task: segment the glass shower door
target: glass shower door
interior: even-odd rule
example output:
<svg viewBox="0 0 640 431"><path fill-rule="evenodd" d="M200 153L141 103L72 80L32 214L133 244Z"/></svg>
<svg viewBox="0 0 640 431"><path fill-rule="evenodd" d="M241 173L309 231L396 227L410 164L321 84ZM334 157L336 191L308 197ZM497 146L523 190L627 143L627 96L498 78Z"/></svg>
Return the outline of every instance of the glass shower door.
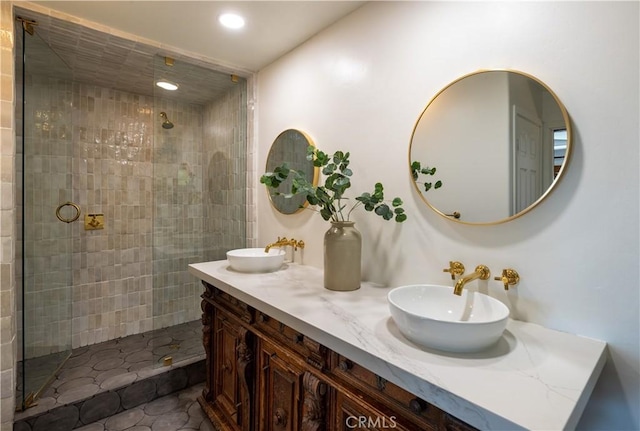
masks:
<svg viewBox="0 0 640 431"><path fill-rule="evenodd" d="M18 197L22 216L18 223L21 234L22 264L19 327L21 348L18 369L21 374L18 404L27 409L34 402L70 354L72 342L72 237L73 229L77 229L80 209L72 200L72 82L69 68L37 34L37 25L34 33L26 31L23 24L23 30L18 32L18 55L22 54L22 61L16 60L17 95L22 98L21 108L17 108L18 121L22 120L18 142L22 146L21 192Z"/></svg>
<svg viewBox="0 0 640 431"><path fill-rule="evenodd" d="M188 264L225 258L227 250L246 246L246 129L247 91L246 80L182 61L156 56L154 63L154 82L165 80L179 85L179 90L172 92L156 87L154 92L153 201L153 325L156 334L152 340L155 363L159 366L174 364L204 356L202 341L201 296L203 289L202 282L188 272Z"/></svg>

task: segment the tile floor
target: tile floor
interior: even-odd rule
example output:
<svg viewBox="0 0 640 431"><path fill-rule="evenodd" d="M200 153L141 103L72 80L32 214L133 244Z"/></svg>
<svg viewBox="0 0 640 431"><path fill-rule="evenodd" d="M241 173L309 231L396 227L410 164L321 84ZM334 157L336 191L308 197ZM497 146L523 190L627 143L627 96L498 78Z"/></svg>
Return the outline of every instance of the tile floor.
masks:
<svg viewBox="0 0 640 431"><path fill-rule="evenodd" d="M193 430L208 431L215 430L197 402L197 397L201 394L204 384L202 383L163 397L150 402L76 429L75 431L189 431Z"/></svg>
<svg viewBox="0 0 640 431"><path fill-rule="evenodd" d="M90 424L95 420L118 413L126 415L129 408L136 411L135 406L203 381L203 368L204 350L202 344L201 322L198 320L184 324L75 349L50 386L43 391L35 406L17 414L14 420L28 422L33 430L45 429L64 420L74 424ZM173 366L163 366L166 356L172 356ZM38 376L38 369L30 371ZM140 428L133 431L142 431L147 428Z"/></svg>

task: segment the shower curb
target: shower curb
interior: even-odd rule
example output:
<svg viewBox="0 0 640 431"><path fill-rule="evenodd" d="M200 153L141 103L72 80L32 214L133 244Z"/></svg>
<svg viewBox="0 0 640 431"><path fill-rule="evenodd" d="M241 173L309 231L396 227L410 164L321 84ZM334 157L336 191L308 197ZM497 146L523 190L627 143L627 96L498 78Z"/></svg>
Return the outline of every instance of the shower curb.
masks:
<svg viewBox="0 0 640 431"><path fill-rule="evenodd" d="M194 362L185 361L175 365L158 369L157 373L149 377L137 380L130 384L100 392L82 400L53 408L30 417L25 417L14 422L13 431L68 431L88 425L97 421L133 408L156 399L187 388L205 381L205 359L198 359Z"/></svg>

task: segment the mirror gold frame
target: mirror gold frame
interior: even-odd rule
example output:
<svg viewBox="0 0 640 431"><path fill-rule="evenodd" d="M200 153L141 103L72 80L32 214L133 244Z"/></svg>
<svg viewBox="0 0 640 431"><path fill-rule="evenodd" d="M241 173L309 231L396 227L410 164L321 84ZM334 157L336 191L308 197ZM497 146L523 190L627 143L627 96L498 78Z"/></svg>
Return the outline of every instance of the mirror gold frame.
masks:
<svg viewBox="0 0 640 431"><path fill-rule="evenodd" d="M272 144L267 157L266 166L266 172L271 172L278 166L287 163L291 169L305 174L306 178L315 186L318 182L319 178L319 167L314 167L312 161L307 160L307 150L309 146L316 146L309 135L302 131L297 129L287 129L280 133L276 138ZM303 210L308 204L304 195L298 195L286 198L284 196L276 194L276 192L289 193L291 189L292 176L285 181L275 190L267 187L266 190L272 205L278 212L288 215L297 213Z"/></svg>
<svg viewBox="0 0 640 431"><path fill-rule="evenodd" d="M459 223L473 225L492 225L506 222L526 214L543 201L557 185L566 170L572 150L572 133L570 119L566 109L554 92L543 82L529 74L513 70L480 70L458 78L439 91L430 101L417 120L412 133L409 148L409 166L415 161L437 168L434 178L442 180L443 186L437 190L423 191L417 181L413 183L423 201L439 215ZM554 166L554 144L553 131L566 130L566 148L560 166ZM528 150L532 153L539 152L533 167L527 167ZM475 101L475 96L484 98Z"/></svg>

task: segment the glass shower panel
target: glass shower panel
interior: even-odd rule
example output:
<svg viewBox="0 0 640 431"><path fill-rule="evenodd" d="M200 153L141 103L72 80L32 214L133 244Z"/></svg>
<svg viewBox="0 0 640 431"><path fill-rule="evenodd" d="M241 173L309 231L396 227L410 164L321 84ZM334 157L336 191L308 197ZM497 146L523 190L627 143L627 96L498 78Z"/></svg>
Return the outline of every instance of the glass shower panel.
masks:
<svg viewBox="0 0 640 431"><path fill-rule="evenodd" d="M246 80L195 65L158 56L154 65L154 81L164 80L177 84L179 90L169 91L158 88L154 91L153 210L153 347L155 363L160 366L173 364L204 354L202 345L200 297L203 291L200 281L188 273L188 264L224 258L227 250L246 246Z"/></svg>
<svg viewBox="0 0 640 431"><path fill-rule="evenodd" d="M24 31L17 31L17 55L22 54L22 61L16 61L17 94L23 103L16 107L18 122L22 123L17 142L23 166L17 168L22 174L18 197L21 216L19 221L21 253L21 285L19 327L18 335L20 346L18 371L20 375L17 404L23 408L30 407L71 353L72 337L71 319L72 271L72 230L76 227L80 209L72 202L72 82L69 68L38 35L37 31L32 35Z"/></svg>

